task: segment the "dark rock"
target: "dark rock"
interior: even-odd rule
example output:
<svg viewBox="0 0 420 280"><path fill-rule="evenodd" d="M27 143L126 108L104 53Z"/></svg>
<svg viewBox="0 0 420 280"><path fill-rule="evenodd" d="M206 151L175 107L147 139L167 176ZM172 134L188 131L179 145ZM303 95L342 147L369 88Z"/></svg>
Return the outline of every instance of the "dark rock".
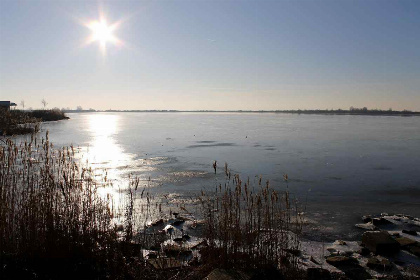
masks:
<svg viewBox="0 0 420 280"><path fill-rule="evenodd" d="M188 257L192 255L192 251L184 248L177 244L173 244L175 245L170 245L165 247L164 250L164 252L167 256L172 257L180 257L184 258Z"/></svg>
<svg viewBox="0 0 420 280"><path fill-rule="evenodd" d="M401 235L397 232L395 232L391 234L393 237L400 237Z"/></svg>
<svg viewBox="0 0 420 280"><path fill-rule="evenodd" d="M180 257L185 257L183 258L187 257L192 256L192 251L190 250L182 250L179 254Z"/></svg>
<svg viewBox="0 0 420 280"><path fill-rule="evenodd" d="M188 234L184 234L182 237L183 240L187 241L191 239L191 238Z"/></svg>
<svg viewBox="0 0 420 280"><path fill-rule="evenodd" d="M153 252L149 252L147 256L149 260L150 259L156 259L158 255L157 252L151 251Z"/></svg>
<svg viewBox="0 0 420 280"><path fill-rule="evenodd" d="M312 255L310 258L310 261L314 263L319 265L320 264Z"/></svg>
<svg viewBox="0 0 420 280"><path fill-rule="evenodd" d="M334 248L328 248L326 249L331 255L335 255L338 254L337 250Z"/></svg>
<svg viewBox="0 0 420 280"><path fill-rule="evenodd" d="M345 274L349 279L354 280L364 280L371 279L372 277L364 268L358 265L356 265L352 266L343 268L340 268Z"/></svg>
<svg viewBox="0 0 420 280"><path fill-rule="evenodd" d="M354 252L352 251L339 251L339 255L347 256L351 257L352 256Z"/></svg>
<svg viewBox="0 0 420 280"><path fill-rule="evenodd" d="M403 233L415 236L417 235L417 232L414 230L407 230L403 229L402 231Z"/></svg>
<svg viewBox="0 0 420 280"><path fill-rule="evenodd" d="M417 244L418 243L414 240L404 237L401 237L394 239L399 243L402 248L403 246L403 248L408 246Z"/></svg>
<svg viewBox="0 0 420 280"><path fill-rule="evenodd" d="M182 263L174 258L158 258L154 259L148 259L147 262L149 264L155 268L156 269L160 270L173 269L177 269L182 267Z"/></svg>
<svg viewBox="0 0 420 280"><path fill-rule="evenodd" d="M203 279L204 280L250 280L251 276L242 271L230 269L229 270L219 269L214 269L208 276Z"/></svg>
<svg viewBox="0 0 420 280"><path fill-rule="evenodd" d="M372 221L372 217L369 215L365 215L367 216L363 216L362 219L364 223L367 223Z"/></svg>
<svg viewBox="0 0 420 280"><path fill-rule="evenodd" d="M403 266L407 263L401 260L394 260L394 263L400 266Z"/></svg>
<svg viewBox="0 0 420 280"><path fill-rule="evenodd" d="M420 257L420 247L417 243L416 245L412 245L408 247L409 252L410 252L418 257Z"/></svg>
<svg viewBox="0 0 420 280"><path fill-rule="evenodd" d="M156 221L151 224L153 226L159 226L164 224L164 223L163 219L159 219L161 220Z"/></svg>
<svg viewBox="0 0 420 280"><path fill-rule="evenodd" d="M350 258L346 256L334 256L330 257L327 257L326 262L334 266L341 266L345 265L350 264L355 261L353 260L355 259Z"/></svg>
<svg viewBox="0 0 420 280"><path fill-rule="evenodd" d="M182 225L185 221L186 220L177 220L171 223L173 226L178 226Z"/></svg>
<svg viewBox="0 0 420 280"><path fill-rule="evenodd" d="M370 253L369 249L368 249L365 247L361 247L361 248L358 252L360 255L365 256L369 255Z"/></svg>
<svg viewBox="0 0 420 280"><path fill-rule="evenodd" d="M335 256L333 257L329 257L326 259L327 263L328 263L336 267L344 272L346 276L350 279L360 280L361 279L371 279L371 274L367 273L365 269L359 265L356 259L351 258L343 256Z"/></svg>
<svg viewBox="0 0 420 280"><path fill-rule="evenodd" d="M376 257L372 257L371 259L370 257L367 263L367 266L370 268L378 270L391 270L392 268L391 262L388 259L384 258L379 259Z"/></svg>
<svg viewBox="0 0 420 280"><path fill-rule="evenodd" d="M179 242L179 243L184 241L183 238L174 238L173 241L178 242Z"/></svg>
<svg viewBox="0 0 420 280"><path fill-rule="evenodd" d="M301 253L302 252L298 249L284 249L285 252L286 250L286 252L291 254L295 256L299 256Z"/></svg>
<svg viewBox="0 0 420 280"><path fill-rule="evenodd" d="M393 254L397 253L400 249L400 244L392 238L388 232L384 231L367 231L362 236L362 244L371 251L377 254Z"/></svg>
<svg viewBox="0 0 420 280"><path fill-rule="evenodd" d="M393 224L393 223L384 218L376 218L372 219L372 221L373 225L378 226L389 225Z"/></svg>
<svg viewBox="0 0 420 280"><path fill-rule="evenodd" d="M206 240L204 240L195 245L190 248L194 249L199 249L207 247L208 245Z"/></svg>
<svg viewBox="0 0 420 280"><path fill-rule="evenodd" d="M283 280L285 278L284 277L281 273L276 267L272 266L266 266L266 267L255 269L254 269L249 273L251 276L250 280L254 280L269 279Z"/></svg>
<svg viewBox="0 0 420 280"><path fill-rule="evenodd" d="M176 245L170 245L165 247L164 250L165 254L168 256L172 257L179 256L183 249L180 245L174 244Z"/></svg>
<svg viewBox="0 0 420 280"><path fill-rule="evenodd" d="M307 279L310 280L329 280L331 279L331 275L329 271L325 269L321 268L308 268L307 273Z"/></svg>
<svg viewBox="0 0 420 280"><path fill-rule="evenodd" d="M123 241L125 242L120 242L119 247L120 245L121 252L126 256L134 256L139 255L142 249L142 246L139 244L128 242Z"/></svg>

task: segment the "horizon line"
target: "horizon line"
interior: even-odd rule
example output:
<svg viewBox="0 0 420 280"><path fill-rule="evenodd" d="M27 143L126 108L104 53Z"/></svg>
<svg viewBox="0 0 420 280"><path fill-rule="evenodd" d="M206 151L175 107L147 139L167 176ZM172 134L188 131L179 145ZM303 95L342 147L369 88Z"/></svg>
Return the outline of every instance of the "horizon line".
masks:
<svg viewBox="0 0 420 280"><path fill-rule="evenodd" d="M101 109L94 109L84 109L80 110L76 109L67 109L61 110L65 112L204 112L239 113L304 113L339 113L362 114L374 113L391 114L396 114L400 113L407 114L420 114L420 111L414 111L405 109L401 110L397 110L369 109L365 108L343 109L291 109L285 110L281 109L271 110L208 110L204 109L188 110L162 109Z"/></svg>

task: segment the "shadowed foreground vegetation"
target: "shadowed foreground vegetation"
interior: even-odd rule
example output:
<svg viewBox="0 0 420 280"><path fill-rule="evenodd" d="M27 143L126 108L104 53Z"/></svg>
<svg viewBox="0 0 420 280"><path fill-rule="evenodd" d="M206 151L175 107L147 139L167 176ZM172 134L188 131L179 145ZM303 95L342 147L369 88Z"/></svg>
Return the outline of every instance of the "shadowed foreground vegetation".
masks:
<svg viewBox="0 0 420 280"><path fill-rule="evenodd" d="M275 267L279 265L284 268L288 266L295 267L296 263L293 252L299 249L298 235L301 231L303 222L297 207L287 190L282 195L271 188L268 181L264 184L260 176L257 188L252 187L249 180L243 182L238 175L233 175L232 184L219 185L215 192L209 195L202 194L200 198L206 219L205 228L205 238L209 243L212 249L207 251L205 256L208 262L217 262L227 268L232 267L253 268L257 269L263 267ZM231 176L226 163L225 170L227 178ZM287 174L284 179L287 180Z"/></svg>
<svg viewBox="0 0 420 280"><path fill-rule="evenodd" d="M138 178L128 178L126 191L117 208L110 194L104 194L103 190L112 187L105 177L97 180L89 166L81 166L76 159L73 147L54 149L47 135L45 139L37 141L34 136L26 143L15 143L9 138L0 144L0 270L2 279L104 279L202 279L215 268L238 269L251 272L260 279L297 279L302 277L297 268L294 252L299 246L297 236L300 230L299 215L288 192L278 193L260 179L257 186L252 187L249 181L243 183L237 174L232 176L226 165L226 182L224 186L219 185L213 193L197 195L197 212L201 212L204 219L202 223L192 222L201 228L203 241L195 249L200 254L181 262L181 266L173 267L161 263L161 268L149 264L151 260L144 257L143 249L154 249L157 253L153 259L175 261L182 254L191 254L191 249L174 244L164 245L163 240L173 241L172 231L156 230L148 223L152 217L148 214L153 212L164 215L160 205L154 202L146 187L140 189ZM179 217L173 224L186 222Z"/></svg>

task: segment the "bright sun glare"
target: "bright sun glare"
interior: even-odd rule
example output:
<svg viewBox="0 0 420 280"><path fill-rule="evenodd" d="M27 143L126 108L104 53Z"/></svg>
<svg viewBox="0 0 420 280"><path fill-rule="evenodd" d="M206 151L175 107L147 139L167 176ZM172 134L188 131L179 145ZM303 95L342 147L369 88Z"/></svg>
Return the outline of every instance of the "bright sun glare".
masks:
<svg viewBox="0 0 420 280"><path fill-rule="evenodd" d="M112 35L113 29L110 27L106 25L108 24L104 21L100 21L102 22L93 22L90 27L93 32L93 39L98 41L102 44L104 44L108 41L112 41L114 36Z"/></svg>
<svg viewBox="0 0 420 280"><path fill-rule="evenodd" d="M89 28L92 32L91 36L87 39L86 44L90 44L94 42L98 42L101 50L104 55L106 51L106 47L107 43L111 43L115 45L122 45L122 41L115 36L114 31L118 28L119 22L114 23L109 25L103 15L101 15L100 20L92 21L83 25Z"/></svg>

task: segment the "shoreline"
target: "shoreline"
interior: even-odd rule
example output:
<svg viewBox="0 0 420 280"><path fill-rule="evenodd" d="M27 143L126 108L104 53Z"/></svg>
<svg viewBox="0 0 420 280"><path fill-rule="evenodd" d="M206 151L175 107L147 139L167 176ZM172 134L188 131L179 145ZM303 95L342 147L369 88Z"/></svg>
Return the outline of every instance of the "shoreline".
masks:
<svg viewBox="0 0 420 280"><path fill-rule="evenodd" d="M405 117L414 116L420 116L420 112L402 111L393 111L392 112L384 111L353 112L345 110L331 110L333 111L325 110L266 110L257 111L251 110L184 110L118 110L81 110L83 111L75 110L65 110L62 112L69 113L222 113L265 114L282 114L315 115L341 115L364 116L407 116Z"/></svg>
<svg viewBox="0 0 420 280"><path fill-rule="evenodd" d="M21 135L26 135L39 132L41 123L45 122L65 120L70 119L64 112L57 110L36 110L30 111L14 110L10 110L0 109L0 135L6 136Z"/></svg>
<svg viewBox="0 0 420 280"><path fill-rule="evenodd" d="M294 200L287 187L285 191L276 191L261 180L255 183L255 194L249 182L241 181L238 174L232 174L226 165L224 170L228 180L224 187L217 185L215 191L203 192L195 197L196 203L164 201L150 193L149 186L144 186L138 177L130 178L126 183L126 187L118 198L122 204L114 210L109 197L102 197L100 189L112 186L112 182L106 181L107 173L98 179L90 168L77 168L73 147L54 149L47 135L42 141L16 146L10 140L8 148L2 146L0 178L5 185L0 189L2 205L11 205L12 209L0 207L2 222L6 225L1 233L1 243L5 249L1 253L1 273L8 279L24 273L34 273L42 278L54 279L80 273L96 278L107 275L121 276L125 273L146 279L172 277L183 274L182 279L220 279L220 275L235 273L245 275L243 279L250 279L269 274L284 279L368 279L372 277L409 276L413 273L411 266L420 267L419 248L420 237L416 237L420 228L420 219L404 215L381 215L363 218L364 224L356 225L366 230L361 241L336 240L332 242L318 242L305 239L301 235L306 216L301 212L303 208ZM114 271L108 270L107 263L115 263L122 267ZM284 183L289 184L289 176L283 175ZM19 174L32 174L36 177L16 176ZM24 202L18 205L12 204L15 200ZM89 263L88 267L82 266L83 261ZM49 264L54 263L54 270Z"/></svg>

